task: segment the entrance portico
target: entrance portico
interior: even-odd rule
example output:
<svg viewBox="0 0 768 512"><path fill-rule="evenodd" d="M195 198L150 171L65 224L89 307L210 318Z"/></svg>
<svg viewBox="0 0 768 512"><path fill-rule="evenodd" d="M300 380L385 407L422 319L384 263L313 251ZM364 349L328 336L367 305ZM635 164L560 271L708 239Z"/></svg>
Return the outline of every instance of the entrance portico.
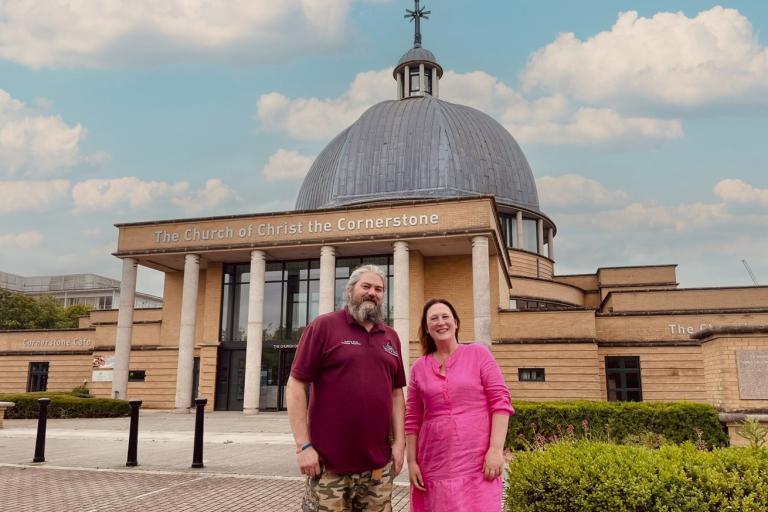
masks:
<svg viewBox="0 0 768 512"><path fill-rule="evenodd" d="M462 318L478 340L489 344L491 297L508 295L508 285L497 294L490 294L489 261L500 265L496 274L505 276L509 261L500 233L493 198L482 198L404 202L360 208L130 224L121 225L117 256L122 257L128 269L137 264L166 271L166 292L180 287L181 304L167 301L163 314L163 334L177 333L178 360L174 404L177 409L188 408L193 394L216 397L217 409L242 409L245 414L284 408L282 390L302 330L315 316L344 306L343 284L356 265L372 262L381 265L389 275L386 301L387 319L402 339L404 364L408 367L417 337L420 309L426 289L472 307ZM466 289L447 291L424 274L423 258L468 258L474 270ZM128 308L121 310L116 340L126 345ZM192 390L194 357L200 357L199 390ZM199 233L218 233L204 240Z"/></svg>

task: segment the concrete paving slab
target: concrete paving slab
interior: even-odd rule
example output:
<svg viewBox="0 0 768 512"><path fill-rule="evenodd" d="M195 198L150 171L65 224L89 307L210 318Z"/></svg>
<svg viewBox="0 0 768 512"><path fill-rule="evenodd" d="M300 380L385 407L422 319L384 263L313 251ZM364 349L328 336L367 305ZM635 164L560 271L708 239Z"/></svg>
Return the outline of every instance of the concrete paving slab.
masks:
<svg viewBox="0 0 768 512"><path fill-rule="evenodd" d="M0 465L0 495L3 501L3 509L15 512L144 512L148 511L179 512L215 511L220 512L242 512L246 511L283 512L298 510L303 490L303 481L296 478L259 477L247 475L238 476L207 473L196 474L164 472L149 472L138 470L90 470L67 468ZM408 510L407 486L397 485L393 494L393 512L404 512Z"/></svg>
<svg viewBox="0 0 768 512"><path fill-rule="evenodd" d="M49 419L46 439L45 464L33 464L37 420L7 420L0 434L0 496L10 497L11 511L59 512L74 511L164 511L231 510L296 511L303 491L303 479L297 469L292 436L285 413L268 413L248 417L236 412L217 412L205 414L204 469L191 469L194 434L194 414L148 410L140 412L137 468L126 468L129 418L71 419ZM393 501L395 511L408 510L407 467L397 479Z"/></svg>

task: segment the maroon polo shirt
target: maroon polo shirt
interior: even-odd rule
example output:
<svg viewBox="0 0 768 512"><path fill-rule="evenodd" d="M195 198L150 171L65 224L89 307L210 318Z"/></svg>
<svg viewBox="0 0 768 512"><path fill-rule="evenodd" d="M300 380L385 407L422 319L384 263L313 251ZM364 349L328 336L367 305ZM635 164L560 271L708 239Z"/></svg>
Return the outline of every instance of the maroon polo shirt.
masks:
<svg viewBox="0 0 768 512"><path fill-rule="evenodd" d="M339 474L358 473L384 467L392 457L389 436L391 429L392 391L407 384L400 352L400 340L392 328L382 323L375 325L369 333L345 309L318 316L305 330L298 345L291 371L292 377L304 382L311 382L309 409L309 428L311 441L328 471Z"/></svg>

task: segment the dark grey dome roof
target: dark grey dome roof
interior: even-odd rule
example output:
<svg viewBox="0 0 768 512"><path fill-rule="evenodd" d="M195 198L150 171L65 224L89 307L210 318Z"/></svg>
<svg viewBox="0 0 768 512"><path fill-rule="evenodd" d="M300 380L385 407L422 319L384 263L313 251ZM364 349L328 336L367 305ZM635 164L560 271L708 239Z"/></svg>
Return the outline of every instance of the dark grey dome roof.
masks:
<svg viewBox="0 0 768 512"><path fill-rule="evenodd" d="M315 160L302 184L296 203L296 209L320 209L365 202L397 199L458 197L493 194L499 204L539 210L538 196L533 175L524 154L509 132L489 116L475 109L426 96L396 101L385 101L371 107L353 124L333 139Z"/></svg>
<svg viewBox="0 0 768 512"><path fill-rule="evenodd" d="M414 47L405 53L398 62L398 66L407 62L418 61L422 61L429 62L437 64L436 58L432 52L424 48L420 47Z"/></svg>

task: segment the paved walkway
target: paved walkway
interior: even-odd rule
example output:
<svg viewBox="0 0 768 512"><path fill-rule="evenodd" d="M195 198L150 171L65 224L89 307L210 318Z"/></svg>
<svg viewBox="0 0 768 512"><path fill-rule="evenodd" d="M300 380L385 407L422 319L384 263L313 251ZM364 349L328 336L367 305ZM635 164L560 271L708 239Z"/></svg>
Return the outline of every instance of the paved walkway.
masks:
<svg viewBox="0 0 768 512"><path fill-rule="evenodd" d="M191 469L195 415L145 410L139 419L138 468L125 468L129 418L49 420L46 439L45 464L32 464L37 420L6 420L4 429L0 429L0 496L13 511L57 512L114 511L297 511L304 483L295 464L293 442L285 413L267 413L249 417L233 412L207 413L205 426L204 469ZM408 511L407 480L405 470L398 479L393 499L394 511Z"/></svg>

